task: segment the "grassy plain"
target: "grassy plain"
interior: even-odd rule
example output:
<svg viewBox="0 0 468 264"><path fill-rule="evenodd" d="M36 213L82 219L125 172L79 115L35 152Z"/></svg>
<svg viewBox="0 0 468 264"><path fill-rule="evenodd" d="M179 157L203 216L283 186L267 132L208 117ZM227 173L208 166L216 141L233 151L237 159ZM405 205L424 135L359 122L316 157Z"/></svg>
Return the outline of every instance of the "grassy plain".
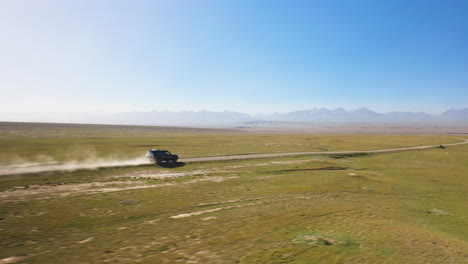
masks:
<svg viewBox="0 0 468 264"><path fill-rule="evenodd" d="M468 144L440 149L348 157L330 156L312 156L220 162L188 163L175 168L164 168L147 165L66 172L48 172L0 177L0 262L43 263L215 263L468 263L468 200L466 196L468 189ZM229 131L181 130L175 135L173 130L133 132L81 127L72 133L60 127L44 133L39 129L27 131L3 129L0 142L3 155L20 156L30 153L49 155L58 160L66 158L63 152L64 146L90 146L100 155L113 155L117 152L134 155L152 147L166 148L187 157L236 154L325 150L361 150L456 142L459 136L322 135L254 134ZM165 176L160 179L148 179L152 176Z"/></svg>
<svg viewBox="0 0 468 264"><path fill-rule="evenodd" d="M103 158L127 158L140 157L150 148L167 149L178 154L182 158L244 154L271 153L312 151L355 150L366 150L459 142L454 136L442 135L352 135L298 134L247 133L234 130L155 127L87 125L0 123L0 166L29 162L42 162L76 160L88 160L96 157Z"/></svg>

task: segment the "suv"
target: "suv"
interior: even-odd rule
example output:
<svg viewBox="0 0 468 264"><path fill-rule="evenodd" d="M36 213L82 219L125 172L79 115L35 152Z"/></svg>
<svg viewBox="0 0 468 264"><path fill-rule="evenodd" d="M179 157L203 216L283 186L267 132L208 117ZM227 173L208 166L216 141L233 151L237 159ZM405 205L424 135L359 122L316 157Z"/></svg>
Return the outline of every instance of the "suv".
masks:
<svg viewBox="0 0 468 264"><path fill-rule="evenodd" d="M160 164L164 162L169 162L176 163L178 159L178 155L171 154L169 151L165 150L152 149L147 152L146 156L148 159L148 160L157 164Z"/></svg>

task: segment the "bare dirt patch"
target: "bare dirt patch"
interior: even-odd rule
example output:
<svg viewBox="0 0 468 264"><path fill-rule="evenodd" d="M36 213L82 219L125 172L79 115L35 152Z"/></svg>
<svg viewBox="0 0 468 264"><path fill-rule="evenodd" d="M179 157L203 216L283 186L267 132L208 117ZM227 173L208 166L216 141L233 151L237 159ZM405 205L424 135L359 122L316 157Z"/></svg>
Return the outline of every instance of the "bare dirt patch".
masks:
<svg viewBox="0 0 468 264"><path fill-rule="evenodd" d="M57 186L41 186L36 189L22 189L11 191L0 192L0 202L19 201L56 198L103 193L140 189L163 187L184 184L188 184L205 181L220 182L227 179L238 178L236 177L202 177L197 179L179 183L171 183L149 184L144 181L122 181L100 182L61 185Z"/></svg>
<svg viewBox="0 0 468 264"><path fill-rule="evenodd" d="M431 214L440 215L445 215L450 216L451 214L442 210L434 209L432 210L427 211L427 213Z"/></svg>
<svg viewBox="0 0 468 264"><path fill-rule="evenodd" d="M203 176L211 172L214 172L214 170L201 170L185 172L180 172L160 171L149 170L147 171L142 171L121 175L113 176L117 178L128 177L135 179L144 179L153 180L169 179L188 176Z"/></svg>
<svg viewBox="0 0 468 264"><path fill-rule="evenodd" d="M311 242L314 244L320 245L324 245L331 246L329 245L334 245L339 242L338 241L334 239L328 237L316 235L317 236L304 236L303 239L307 242Z"/></svg>
<svg viewBox="0 0 468 264"><path fill-rule="evenodd" d="M87 243L92 241L93 239L94 241L94 237L89 237L85 239L84 240L78 241L75 243L82 244Z"/></svg>
<svg viewBox="0 0 468 264"><path fill-rule="evenodd" d="M304 196L289 196L285 197L282 197L274 199L270 199L266 201L256 201L262 199L269 197L260 197L241 199L237 199L219 202L208 203L204 203L193 205L191 206L202 206L217 205L221 205L229 203L255 201L253 202L240 204L236 205L232 205L204 210L197 211L170 216L169 218L174 219L184 218L194 216L196 216L207 213L216 212L222 210L232 209L264 204L266 202L271 202L288 200L295 199L310 199L310 197Z"/></svg>
<svg viewBox="0 0 468 264"><path fill-rule="evenodd" d="M210 209L199 211L192 212L190 213L185 213L171 216L168 218L175 219L184 218L188 217L195 216L207 213L230 209L239 208L243 207L257 205L261 203L259 202L252 202L254 203L243 204L241 205L237 205L222 207Z"/></svg>
<svg viewBox="0 0 468 264"><path fill-rule="evenodd" d="M6 258L0 259L0 264L5 264L16 263L21 261L27 258L24 256L11 256Z"/></svg>

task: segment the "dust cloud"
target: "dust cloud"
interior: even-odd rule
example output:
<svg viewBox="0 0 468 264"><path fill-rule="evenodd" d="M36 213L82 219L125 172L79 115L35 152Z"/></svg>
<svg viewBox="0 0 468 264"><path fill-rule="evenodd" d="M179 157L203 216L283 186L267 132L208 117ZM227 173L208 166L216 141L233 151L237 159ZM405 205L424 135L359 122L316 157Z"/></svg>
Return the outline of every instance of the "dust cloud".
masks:
<svg viewBox="0 0 468 264"><path fill-rule="evenodd" d="M96 169L104 167L127 166L133 166L145 164L148 164L148 160L145 157L145 153L143 153L138 157L125 157L121 155L115 155L108 157L100 157L96 151L91 147L82 146L78 147L73 147L71 151L67 151L63 161L59 161L50 156L44 155L37 155L29 159L26 159L22 157L15 157L11 163L0 167L0 175L10 175L28 173L35 173L49 171L70 171L82 169Z"/></svg>
<svg viewBox="0 0 468 264"><path fill-rule="evenodd" d="M44 163L33 163L23 164L17 165L5 166L0 167L0 175L7 175L27 173L33 173L49 171L71 171L81 169L96 169L104 167L127 166L146 164L149 162L144 158L136 158L132 159L103 159L85 162L81 161L54 162Z"/></svg>

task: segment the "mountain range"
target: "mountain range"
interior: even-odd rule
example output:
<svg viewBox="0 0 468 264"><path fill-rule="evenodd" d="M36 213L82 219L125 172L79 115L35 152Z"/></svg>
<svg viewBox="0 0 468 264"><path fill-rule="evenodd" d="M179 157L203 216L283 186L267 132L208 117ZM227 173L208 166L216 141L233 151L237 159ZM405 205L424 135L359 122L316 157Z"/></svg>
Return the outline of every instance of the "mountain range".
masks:
<svg viewBox="0 0 468 264"><path fill-rule="evenodd" d="M72 119L66 121L70 122L112 124L149 125L190 125L194 126L213 125L226 125L261 121L264 122L295 122L318 123L424 123L468 123L468 108L462 109L454 109L448 110L438 115L432 115L422 112L401 112L395 111L383 114L371 110L364 107L353 110L346 110L342 108L332 109L323 108L319 109L303 110L284 113L262 114L253 115L245 113L226 111L217 112L204 110L200 111L181 111L177 112L171 111L124 112L111 114L103 113L76 113Z"/></svg>

